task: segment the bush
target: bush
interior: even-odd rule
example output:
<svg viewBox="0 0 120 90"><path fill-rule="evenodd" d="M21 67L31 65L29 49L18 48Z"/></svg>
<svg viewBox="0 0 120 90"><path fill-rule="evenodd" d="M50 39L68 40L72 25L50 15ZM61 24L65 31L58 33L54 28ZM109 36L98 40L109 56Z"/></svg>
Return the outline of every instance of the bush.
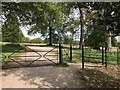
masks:
<svg viewBox="0 0 120 90"><path fill-rule="evenodd" d="M112 46L115 47L117 46L117 42L116 38L112 38L111 43L112 41Z"/></svg>
<svg viewBox="0 0 120 90"><path fill-rule="evenodd" d="M34 43L44 43L44 40L40 39L41 38L37 38L33 39L29 42Z"/></svg>
<svg viewBox="0 0 120 90"><path fill-rule="evenodd" d="M118 46L120 49L120 43L119 41Z"/></svg>

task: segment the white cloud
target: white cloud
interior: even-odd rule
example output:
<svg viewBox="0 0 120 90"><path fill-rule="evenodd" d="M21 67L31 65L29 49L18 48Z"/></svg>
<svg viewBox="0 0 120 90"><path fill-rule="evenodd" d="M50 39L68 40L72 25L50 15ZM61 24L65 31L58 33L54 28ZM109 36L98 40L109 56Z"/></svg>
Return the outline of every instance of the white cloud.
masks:
<svg viewBox="0 0 120 90"><path fill-rule="evenodd" d="M28 35L28 30L31 28L28 26L24 27L20 27L21 30L24 36L30 38L28 39L40 38L41 36L41 34L37 33L33 35Z"/></svg>

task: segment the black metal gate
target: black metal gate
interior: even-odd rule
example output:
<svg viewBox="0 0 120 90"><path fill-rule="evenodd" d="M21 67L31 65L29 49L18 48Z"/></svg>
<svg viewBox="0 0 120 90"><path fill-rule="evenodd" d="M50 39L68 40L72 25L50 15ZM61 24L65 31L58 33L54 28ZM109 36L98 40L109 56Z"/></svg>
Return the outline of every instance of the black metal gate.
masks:
<svg viewBox="0 0 120 90"><path fill-rule="evenodd" d="M57 64L58 62L58 46L50 47L45 46L31 45L24 45L26 46L21 46L23 47L19 49L9 55L5 55L2 53L0 53L1 54L2 62L3 65L1 66L4 68L8 68L13 67L11 68L16 67L24 67L37 66L50 65Z"/></svg>

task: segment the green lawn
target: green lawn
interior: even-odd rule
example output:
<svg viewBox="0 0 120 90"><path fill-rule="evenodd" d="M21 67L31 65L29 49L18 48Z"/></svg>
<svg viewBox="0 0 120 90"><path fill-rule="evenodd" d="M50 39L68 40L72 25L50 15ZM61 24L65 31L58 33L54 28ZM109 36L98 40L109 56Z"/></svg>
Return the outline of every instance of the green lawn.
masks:
<svg viewBox="0 0 120 90"><path fill-rule="evenodd" d="M23 47L16 43L2 42L0 42L0 46L2 49L0 53L0 57L1 59L0 60L2 61L2 65L8 64L6 63L10 60L9 56L12 54L14 54L14 56L17 55L24 50L25 50Z"/></svg>
<svg viewBox="0 0 120 90"><path fill-rule="evenodd" d="M84 50L84 58L86 62L98 63L102 63L102 50L97 50L86 48ZM107 59L106 59L109 65L110 64L117 64L117 58L119 61L120 57L120 50L117 56L117 51L113 50L115 51L109 52L107 52ZM75 62L81 62L82 60L82 50L73 48L72 53L72 61ZM63 49L63 54L66 54L62 56L64 57L63 58L67 61L69 61L69 59L70 55L68 54L66 53L68 53L68 49L64 50ZM119 62L120 64L120 61Z"/></svg>
<svg viewBox="0 0 120 90"><path fill-rule="evenodd" d="M14 55L17 55L21 52L25 50L25 48L22 48L22 46L16 43L2 42L0 42L0 47L2 47L2 52L0 54L0 58L2 58L1 60L6 62L7 61L11 59L9 58L7 59L3 57L7 56L5 57L7 57L12 54L14 53ZM85 48L84 51L84 58L86 62L98 63L102 63L102 51L100 50L95 50L87 48ZM112 51L114 52L107 52L107 62L110 64L117 64L117 56L119 61L120 59L120 51L119 51L118 55L116 50L114 50ZM72 53L72 62L81 62L82 60L82 50L81 50L77 48L73 48ZM69 56L70 58L69 52L69 48L67 44L63 51L63 59L66 61L70 61ZM16 51L18 50L19 52ZM119 62L120 64L120 61Z"/></svg>

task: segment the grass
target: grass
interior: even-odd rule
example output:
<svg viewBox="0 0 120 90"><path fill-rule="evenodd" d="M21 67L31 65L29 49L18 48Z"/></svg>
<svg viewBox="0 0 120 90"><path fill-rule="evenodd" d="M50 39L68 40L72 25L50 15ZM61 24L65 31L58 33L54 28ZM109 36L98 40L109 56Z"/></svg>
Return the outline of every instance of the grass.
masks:
<svg viewBox="0 0 120 90"><path fill-rule="evenodd" d="M25 50L23 47L16 43L2 42L0 42L0 47L3 49L1 51L3 52L0 52L0 57L2 62L2 66L6 65L8 62L8 60L9 62L11 58L9 56L13 54L15 57L17 55L24 50ZM21 49L21 50L20 51L20 49Z"/></svg>
<svg viewBox="0 0 120 90"><path fill-rule="evenodd" d="M102 63L102 50L97 50L86 48L84 50L84 58L86 62L98 63ZM117 53L117 51L113 50L115 51L107 52L107 59L106 59L108 64L117 64L117 60L118 59L119 60L120 56L120 51L119 52L118 54L119 54L118 56ZM81 62L82 60L82 50L75 48L73 48L72 53L72 62ZM63 54L65 54L63 57L63 59L64 57L66 61L71 61L69 59L70 55L68 54L66 55L66 51L67 53L69 49L65 49L67 50L63 50ZM120 63L120 61L119 61L118 62ZM105 60L105 57L104 58Z"/></svg>
<svg viewBox="0 0 120 90"><path fill-rule="evenodd" d="M0 45L10 44L10 42L0 42Z"/></svg>
<svg viewBox="0 0 120 90"><path fill-rule="evenodd" d="M4 56L8 56L7 57L13 53L15 54L13 55L17 55L24 50L26 49L18 50L22 48L21 45L20 45L16 43L4 42L0 42L0 46L2 47L2 52L0 54L3 61L9 61L10 58L6 59L5 57L4 59ZM84 50L84 57L86 62L98 63L102 63L102 52L101 50L97 50L86 48ZM117 56L119 61L120 56L120 52L119 50L119 55L117 55L116 48L113 48L115 49L111 52L107 52L107 62L110 64L117 64ZM72 53L72 62L81 62L82 60L82 50L81 50L77 48L73 48ZM63 60L66 62L70 61L70 54L69 47L67 44L66 47L62 48L64 49L63 52ZM48 45L39 45L41 46L48 47ZM19 52L16 51L19 50Z"/></svg>

